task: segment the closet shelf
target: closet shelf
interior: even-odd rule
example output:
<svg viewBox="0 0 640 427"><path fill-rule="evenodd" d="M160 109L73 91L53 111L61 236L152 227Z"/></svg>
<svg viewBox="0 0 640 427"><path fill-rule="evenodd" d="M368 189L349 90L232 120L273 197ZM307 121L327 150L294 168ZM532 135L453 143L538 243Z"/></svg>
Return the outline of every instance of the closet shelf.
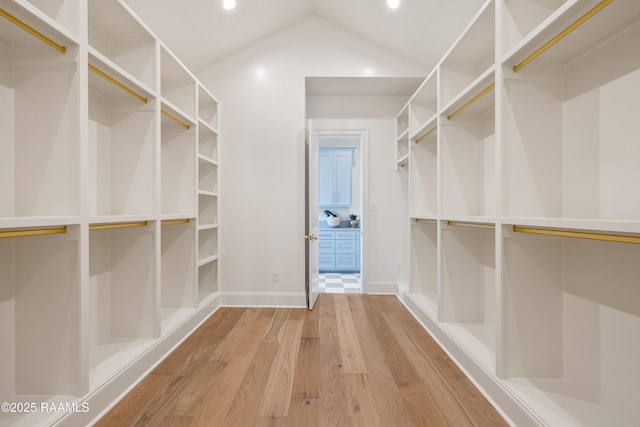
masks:
<svg viewBox="0 0 640 427"><path fill-rule="evenodd" d="M37 38L57 51L63 54L67 51L65 46L56 42L50 38L26 23L16 17L0 7L0 16L1 16L25 31L30 34Z"/></svg>

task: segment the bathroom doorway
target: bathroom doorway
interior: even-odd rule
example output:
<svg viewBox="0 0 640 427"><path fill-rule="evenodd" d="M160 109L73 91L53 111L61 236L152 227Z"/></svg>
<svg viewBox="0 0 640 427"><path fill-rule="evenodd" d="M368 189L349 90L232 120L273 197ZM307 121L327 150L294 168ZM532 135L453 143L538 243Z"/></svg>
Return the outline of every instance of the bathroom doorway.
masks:
<svg viewBox="0 0 640 427"><path fill-rule="evenodd" d="M318 247L318 284L320 293L363 293L363 259L364 199L364 182L366 139L366 131L349 131L317 130L317 138L319 150L318 161Z"/></svg>

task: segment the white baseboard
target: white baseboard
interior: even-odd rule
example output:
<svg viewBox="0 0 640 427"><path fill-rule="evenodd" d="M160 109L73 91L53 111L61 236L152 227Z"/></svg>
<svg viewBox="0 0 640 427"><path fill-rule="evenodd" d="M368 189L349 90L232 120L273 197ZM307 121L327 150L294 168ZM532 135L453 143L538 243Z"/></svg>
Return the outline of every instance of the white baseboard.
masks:
<svg viewBox="0 0 640 427"><path fill-rule="evenodd" d="M276 307L299 308L306 308L306 294L303 292L266 292L262 293L258 292L220 292L222 306L235 307Z"/></svg>
<svg viewBox="0 0 640 427"><path fill-rule="evenodd" d="M67 414L52 424L57 427L77 427L93 425L122 399L130 391L141 381L195 330L215 312L220 306L220 297L217 295L207 299L205 304L201 307L191 316L163 337L157 339L152 346L122 369L97 389L90 392L81 399L79 404L87 402L89 410L85 413L81 412Z"/></svg>
<svg viewBox="0 0 640 427"><path fill-rule="evenodd" d="M396 282L386 281L368 281L365 285L363 290L366 294L381 295L395 295L397 292L398 286Z"/></svg>

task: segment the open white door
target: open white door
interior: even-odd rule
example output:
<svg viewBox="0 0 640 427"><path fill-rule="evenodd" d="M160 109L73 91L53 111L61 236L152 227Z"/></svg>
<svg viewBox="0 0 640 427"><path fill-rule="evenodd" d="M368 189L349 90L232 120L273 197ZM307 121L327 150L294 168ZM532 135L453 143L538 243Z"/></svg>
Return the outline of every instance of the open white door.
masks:
<svg viewBox="0 0 640 427"><path fill-rule="evenodd" d="M312 121L309 119L306 149L306 207L306 232L305 236L306 244L306 282L307 304L309 309L313 309L319 293L319 286L318 279L319 275L318 244L318 229L319 225L318 214L318 187L318 161L319 153L317 136L314 130Z"/></svg>

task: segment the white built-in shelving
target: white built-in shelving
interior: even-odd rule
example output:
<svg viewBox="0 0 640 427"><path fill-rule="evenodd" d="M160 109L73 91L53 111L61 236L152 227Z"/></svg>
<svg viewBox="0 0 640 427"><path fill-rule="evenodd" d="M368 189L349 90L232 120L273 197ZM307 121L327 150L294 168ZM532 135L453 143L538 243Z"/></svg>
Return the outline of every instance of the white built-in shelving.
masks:
<svg viewBox="0 0 640 427"><path fill-rule="evenodd" d="M639 122L640 106L640 3L632 0L548 0L488 0L401 112L409 111L409 285L400 287L398 295L514 425L589 426L632 426L640 424L640 370L636 362L640 357L640 289L637 285L640 235L640 200L633 192L640 180Z"/></svg>
<svg viewBox="0 0 640 427"><path fill-rule="evenodd" d="M0 253L0 339L0 401L90 402L89 413L0 414L0 425L87 425L218 307L218 103L209 91L121 0L0 1Z"/></svg>

